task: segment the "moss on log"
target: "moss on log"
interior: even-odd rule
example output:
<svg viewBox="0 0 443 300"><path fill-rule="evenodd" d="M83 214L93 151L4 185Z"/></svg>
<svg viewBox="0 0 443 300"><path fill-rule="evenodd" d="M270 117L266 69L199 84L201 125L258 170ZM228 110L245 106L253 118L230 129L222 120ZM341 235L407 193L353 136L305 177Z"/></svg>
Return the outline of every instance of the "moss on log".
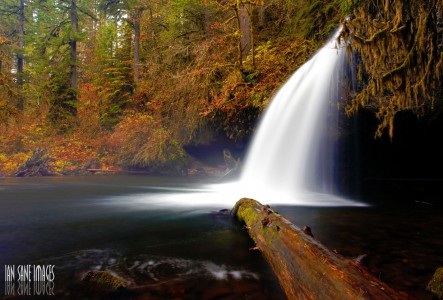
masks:
<svg viewBox="0 0 443 300"><path fill-rule="evenodd" d="M432 278L428 284L427 289L429 292L433 293L435 299L443 299L443 267L439 267L435 272Z"/></svg>
<svg viewBox="0 0 443 300"><path fill-rule="evenodd" d="M245 223L249 234L256 244L255 250L259 250L271 266L280 284L288 299L388 299L407 299L407 295L397 292L376 278L352 259L347 259L328 249L311 236L274 211L268 205L263 205L253 199L243 198L238 201L232 211L233 215L241 222Z"/></svg>

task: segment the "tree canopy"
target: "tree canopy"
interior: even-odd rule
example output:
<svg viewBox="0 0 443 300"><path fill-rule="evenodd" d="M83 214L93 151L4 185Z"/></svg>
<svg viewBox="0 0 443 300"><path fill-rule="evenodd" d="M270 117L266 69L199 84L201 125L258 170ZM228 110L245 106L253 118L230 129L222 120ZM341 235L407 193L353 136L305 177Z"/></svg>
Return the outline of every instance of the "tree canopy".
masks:
<svg viewBox="0 0 443 300"><path fill-rule="evenodd" d="M183 145L204 143L221 136L234 141L246 138L252 134L257 117L269 102L271 97L290 75L315 52L346 17L344 34L351 39L352 50L358 55L360 85L346 110L351 113L362 106L377 111L381 121L378 136L387 127L392 129L392 121L397 111L410 108L419 115L433 110L441 100L442 50L441 26L442 0L407 3L402 1L296 0L85 0L2 0L0 6L0 173L9 174L37 148L47 148L56 159L55 166L60 173L66 172L93 157L101 159L101 164L158 169L172 161L177 165L186 163Z"/></svg>

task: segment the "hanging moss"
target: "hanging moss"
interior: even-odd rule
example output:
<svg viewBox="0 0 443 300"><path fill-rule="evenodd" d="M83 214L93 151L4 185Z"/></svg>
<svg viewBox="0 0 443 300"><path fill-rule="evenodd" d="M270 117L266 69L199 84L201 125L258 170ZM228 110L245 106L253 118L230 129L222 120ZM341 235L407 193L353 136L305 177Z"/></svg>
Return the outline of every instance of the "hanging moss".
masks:
<svg viewBox="0 0 443 300"><path fill-rule="evenodd" d="M376 134L378 138L387 130L392 139L394 129L394 118L398 111L410 110L419 116L423 115L434 109L436 101L442 102L441 93L443 67L443 56L438 44L442 37L438 30L438 23L442 13L442 0L413 1L391 0L383 1L362 1L358 7L354 8L353 13L345 23L343 35L351 40L351 48L360 56L361 65L358 69L358 79L364 82L364 88L359 91L346 108L347 113L351 114L362 108L374 108L380 121Z"/></svg>

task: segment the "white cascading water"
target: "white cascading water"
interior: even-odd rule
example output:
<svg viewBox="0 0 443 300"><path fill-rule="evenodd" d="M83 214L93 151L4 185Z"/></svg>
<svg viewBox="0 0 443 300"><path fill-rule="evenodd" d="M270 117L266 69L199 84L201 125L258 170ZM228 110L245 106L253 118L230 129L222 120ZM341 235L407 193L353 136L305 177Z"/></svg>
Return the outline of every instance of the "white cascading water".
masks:
<svg viewBox="0 0 443 300"><path fill-rule="evenodd" d="M334 196L334 170L333 165L334 161L335 147L332 135L337 125L338 115L337 102L340 96L338 87L345 56L345 50L337 41L340 28L330 41L307 62L295 72L292 76L281 88L275 96L267 109L255 135L244 165L239 185L247 191L247 196L268 202L277 201L283 203L290 203L318 205L327 204L344 204L348 201Z"/></svg>
<svg viewBox="0 0 443 300"><path fill-rule="evenodd" d="M340 30L339 28L332 39L307 62L295 72L276 94L263 116L244 163L240 180L234 183L210 185L203 188L189 189L178 189L176 193L156 194L154 199L149 199L149 205L166 205L175 207L204 206L232 207L241 197L253 198L264 204L275 204L317 206L364 206L364 204L345 199L335 194L334 183L335 144L333 137L338 124L339 81L344 68L345 50L337 41ZM136 202L145 202L142 197L138 196ZM129 199L123 199L127 205Z"/></svg>

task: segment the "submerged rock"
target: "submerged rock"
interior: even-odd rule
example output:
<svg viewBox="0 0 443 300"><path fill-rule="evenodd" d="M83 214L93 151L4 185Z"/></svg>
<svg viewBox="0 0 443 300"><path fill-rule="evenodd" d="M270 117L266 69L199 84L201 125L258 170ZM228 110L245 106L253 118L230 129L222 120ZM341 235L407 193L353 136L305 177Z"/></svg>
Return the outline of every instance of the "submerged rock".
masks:
<svg viewBox="0 0 443 300"><path fill-rule="evenodd" d="M214 216L231 216L231 210L229 209L221 209L217 211L211 211L210 214Z"/></svg>
<svg viewBox="0 0 443 300"><path fill-rule="evenodd" d="M443 299L443 267L439 267L435 272L426 289L432 293L433 293L437 300L438 299Z"/></svg>
<svg viewBox="0 0 443 300"><path fill-rule="evenodd" d="M122 279L114 275L107 271L91 271L87 273L86 273L82 280L83 280L83 282L91 283L96 286L100 288L109 289L116 289L123 288L127 286L127 283Z"/></svg>

